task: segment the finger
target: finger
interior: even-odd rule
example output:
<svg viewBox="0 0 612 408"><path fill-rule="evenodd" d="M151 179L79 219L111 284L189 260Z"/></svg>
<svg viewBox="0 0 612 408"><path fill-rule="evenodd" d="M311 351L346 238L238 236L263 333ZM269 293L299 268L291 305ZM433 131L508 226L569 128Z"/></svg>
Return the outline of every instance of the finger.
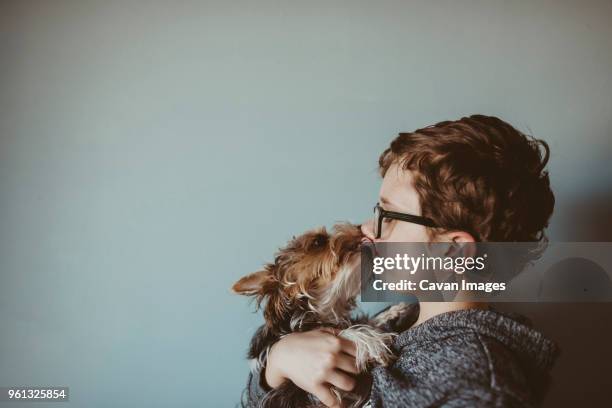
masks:
<svg viewBox="0 0 612 408"><path fill-rule="evenodd" d="M340 407L339 403L336 397L332 392L328 386L324 385L320 385L314 390L313 394L326 406L332 408Z"/></svg>
<svg viewBox="0 0 612 408"><path fill-rule="evenodd" d="M342 390L346 391L350 391L354 388L356 383L354 378L342 371L338 370L334 370L329 374L328 378L328 382L333 385Z"/></svg>
<svg viewBox="0 0 612 408"><path fill-rule="evenodd" d="M354 342L350 340L346 339L342 337L338 337L340 340L341 346L341 350L345 353L355 357L357 354L356 346Z"/></svg>
<svg viewBox="0 0 612 408"><path fill-rule="evenodd" d="M323 327L319 330L334 335L340 342L340 347L343 352L356 357L357 352L355 343L352 341L342 337L338 334L342 331L339 329L328 327Z"/></svg>
<svg viewBox="0 0 612 408"><path fill-rule="evenodd" d="M337 368L346 372L354 374L359 374L359 370L356 364L355 358L347 354L342 353L337 359L336 364Z"/></svg>

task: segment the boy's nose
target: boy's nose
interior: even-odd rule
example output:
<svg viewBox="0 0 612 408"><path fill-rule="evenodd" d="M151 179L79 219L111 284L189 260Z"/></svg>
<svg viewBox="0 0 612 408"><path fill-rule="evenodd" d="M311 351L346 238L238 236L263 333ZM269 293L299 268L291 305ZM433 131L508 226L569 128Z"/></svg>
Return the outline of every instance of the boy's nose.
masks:
<svg viewBox="0 0 612 408"><path fill-rule="evenodd" d="M362 234L367 238L372 241L376 240L375 239L373 231L373 219L370 219L362 223L361 228Z"/></svg>

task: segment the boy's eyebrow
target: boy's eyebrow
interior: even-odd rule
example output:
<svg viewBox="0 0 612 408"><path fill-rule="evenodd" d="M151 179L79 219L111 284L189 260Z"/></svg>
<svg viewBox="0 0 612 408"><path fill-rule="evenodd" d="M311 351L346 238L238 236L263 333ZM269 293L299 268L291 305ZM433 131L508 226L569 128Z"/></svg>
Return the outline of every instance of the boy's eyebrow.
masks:
<svg viewBox="0 0 612 408"><path fill-rule="evenodd" d="M380 196L380 201L381 203L391 207L399 208L397 206L392 203L389 199L383 196Z"/></svg>

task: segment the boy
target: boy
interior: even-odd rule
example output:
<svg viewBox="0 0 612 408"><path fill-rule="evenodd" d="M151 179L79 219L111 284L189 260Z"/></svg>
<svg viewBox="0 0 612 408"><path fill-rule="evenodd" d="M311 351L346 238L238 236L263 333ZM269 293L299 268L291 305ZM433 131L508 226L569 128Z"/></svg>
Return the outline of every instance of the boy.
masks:
<svg viewBox="0 0 612 408"><path fill-rule="evenodd" d="M379 161L383 181L377 205L384 210L419 216L445 228L434 228L418 223L389 218L369 220L362 225L363 236L374 242L533 242L544 239L543 232L553 211L554 200L545 166L549 157L548 144L525 135L498 118L474 114L455 121L446 121L408 133L401 133L381 155ZM419 315L415 324L397 337L394 347L400 357L391 367L374 367L370 404L374 407L393 407L458 406L483 407L530 406L541 401L547 376L557 353L557 347L519 317L512 317L490 310L486 304L470 302L421 302ZM354 344L325 330L314 330L309 332L289 334L271 348L263 373L251 373L245 405L255 406L269 388L288 380L316 396L328 407L336 406L337 402L330 390L330 384L349 392L355 385Z"/></svg>

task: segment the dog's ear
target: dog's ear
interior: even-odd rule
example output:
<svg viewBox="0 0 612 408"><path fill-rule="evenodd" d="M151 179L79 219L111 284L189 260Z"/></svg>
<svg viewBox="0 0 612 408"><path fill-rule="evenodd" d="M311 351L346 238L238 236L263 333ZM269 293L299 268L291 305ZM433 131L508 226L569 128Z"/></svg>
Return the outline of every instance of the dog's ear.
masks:
<svg viewBox="0 0 612 408"><path fill-rule="evenodd" d="M235 293L248 296L260 295L264 292L264 288L270 284L272 280L272 275L269 270L265 269L258 272L253 273L242 278L235 283L232 287L232 291Z"/></svg>

